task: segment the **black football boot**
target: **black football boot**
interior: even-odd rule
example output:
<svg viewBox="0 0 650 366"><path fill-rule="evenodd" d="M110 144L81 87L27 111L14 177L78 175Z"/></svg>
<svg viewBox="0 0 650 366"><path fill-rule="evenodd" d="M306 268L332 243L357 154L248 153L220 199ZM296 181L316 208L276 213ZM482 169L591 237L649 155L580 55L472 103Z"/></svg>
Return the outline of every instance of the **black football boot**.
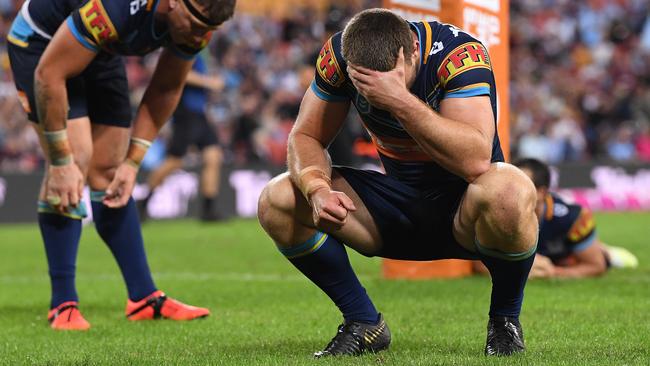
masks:
<svg viewBox="0 0 650 366"><path fill-rule="evenodd" d="M318 358L332 356L340 356L344 355L357 356L367 352L376 353L389 347L391 340L391 334L389 329L381 314L379 321L376 325L352 321L353 322L345 322L339 326L337 334L329 343L324 350L315 353L314 357Z"/></svg>
<svg viewBox="0 0 650 366"><path fill-rule="evenodd" d="M501 316L490 317L487 328L487 339L485 349L485 355L492 356L508 356L525 350L523 331L520 323L517 318Z"/></svg>

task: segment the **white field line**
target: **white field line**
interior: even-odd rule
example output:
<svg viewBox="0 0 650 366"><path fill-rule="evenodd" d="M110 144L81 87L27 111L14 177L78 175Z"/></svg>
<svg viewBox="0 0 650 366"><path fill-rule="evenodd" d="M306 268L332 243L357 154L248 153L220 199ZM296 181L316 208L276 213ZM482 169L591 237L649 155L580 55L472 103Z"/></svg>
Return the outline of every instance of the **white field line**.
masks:
<svg viewBox="0 0 650 366"><path fill-rule="evenodd" d="M206 281L222 281L245 282L307 282L308 280L303 276L299 274L291 275L243 273L203 273L181 272L153 272L154 279L166 279L201 282ZM16 276L8 275L0 276L0 283L9 284L39 283L48 281L47 274L41 275ZM76 278L77 282L96 281L122 281L121 275L117 274L105 274L78 274ZM369 280L378 279L378 277L372 276L359 276L360 280L368 281Z"/></svg>

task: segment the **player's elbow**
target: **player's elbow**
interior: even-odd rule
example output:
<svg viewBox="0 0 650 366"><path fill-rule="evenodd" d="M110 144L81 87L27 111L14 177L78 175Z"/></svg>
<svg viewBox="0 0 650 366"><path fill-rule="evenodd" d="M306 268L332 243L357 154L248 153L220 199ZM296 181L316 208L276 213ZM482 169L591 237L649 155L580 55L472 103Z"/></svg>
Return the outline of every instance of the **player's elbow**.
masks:
<svg viewBox="0 0 650 366"><path fill-rule="evenodd" d="M489 171L491 166L491 159L487 158L483 158L479 159L475 159L465 166L464 179L469 183L471 183Z"/></svg>
<svg viewBox="0 0 650 366"><path fill-rule="evenodd" d="M34 72L34 84L37 89L45 87L51 87L57 85L57 84L64 85L65 81L65 77L54 68L47 66L48 65L39 64Z"/></svg>

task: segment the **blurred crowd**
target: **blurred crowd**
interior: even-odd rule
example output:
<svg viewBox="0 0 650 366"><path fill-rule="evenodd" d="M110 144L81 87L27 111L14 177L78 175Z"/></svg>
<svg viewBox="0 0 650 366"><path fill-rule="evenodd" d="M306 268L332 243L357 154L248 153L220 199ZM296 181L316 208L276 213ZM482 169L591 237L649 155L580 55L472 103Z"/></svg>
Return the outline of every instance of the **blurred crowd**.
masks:
<svg viewBox="0 0 650 366"><path fill-rule="evenodd" d="M650 13L648 0L512 0L511 5L511 94L512 151L515 156L533 156L552 163L570 160L611 159L622 161L639 160L650 161ZM228 162L238 165L253 162L278 165L285 164L287 136L294 122L302 95L312 79L314 61L324 41L334 32L340 30L351 15L364 8L381 5L380 0L366 0L351 5L331 6L325 13L297 7L282 17L263 17L240 14L221 28L204 54L212 73L220 76L225 86L222 92L212 94L207 114L217 131ZM6 53L5 37L21 0L0 0L0 171L33 171L43 165L38 141L17 100ZM358 165L373 155L359 123L347 123L331 150L334 161ZM155 62L154 57L126 59L133 104L137 105ZM167 130L162 135L147 161L150 167L162 158Z"/></svg>
<svg viewBox="0 0 650 366"><path fill-rule="evenodd" d="M518 0L511 3L511 132L512 150L515 155L534 157L553 163L571 160L610 159L617 161L650 161L650 2L646 0Z"/></svg>

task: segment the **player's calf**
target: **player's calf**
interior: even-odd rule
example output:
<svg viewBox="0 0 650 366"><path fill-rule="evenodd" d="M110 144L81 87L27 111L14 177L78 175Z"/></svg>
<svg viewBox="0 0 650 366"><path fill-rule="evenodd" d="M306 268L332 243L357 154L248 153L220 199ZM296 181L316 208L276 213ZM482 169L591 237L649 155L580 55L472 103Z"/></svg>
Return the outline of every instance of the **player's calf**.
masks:
<svg viewBox="0 0 650 366"><path fill-rule="evenodd" d="M351 267L344 245L335 237L314 228L310 208L300 192L290 181L288 174L283 174L272 180L265 188L260 197L258 208L258 217L262 226L276 243L280 252L300 271L327 294L340 310L344 320L336 336L324 350L315 354L316 357L346 355L358 355L367 351L377 352L387 348L390 342L390 333Z"/></svg>

